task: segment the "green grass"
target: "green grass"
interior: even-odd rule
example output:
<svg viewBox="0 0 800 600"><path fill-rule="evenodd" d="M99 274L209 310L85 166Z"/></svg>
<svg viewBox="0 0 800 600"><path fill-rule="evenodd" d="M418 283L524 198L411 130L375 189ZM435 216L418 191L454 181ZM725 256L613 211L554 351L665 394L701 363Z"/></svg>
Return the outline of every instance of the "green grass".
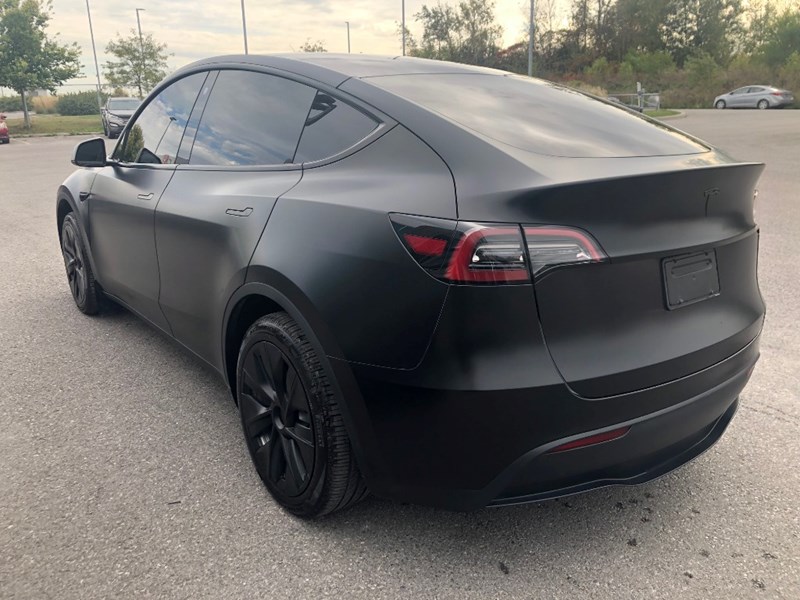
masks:
<svg viewBox="0 0 800 600"><path fill-rule="evenodd" d="M73 134L96 133L102 132L102 123L99 115L65 116L54 115L33 115L31 119L32 127L28 130L24 129L24 119L8 119L7 122L11 136L23 136L27 134Z"/></svg>
<svg viewBox="0 0 800 600"><path fill-rule="evenodd" d="M657 118L676 115L680 114L680 111L668 109L654 109L652 110L645 110L645 114L650 117Z"/></svg>

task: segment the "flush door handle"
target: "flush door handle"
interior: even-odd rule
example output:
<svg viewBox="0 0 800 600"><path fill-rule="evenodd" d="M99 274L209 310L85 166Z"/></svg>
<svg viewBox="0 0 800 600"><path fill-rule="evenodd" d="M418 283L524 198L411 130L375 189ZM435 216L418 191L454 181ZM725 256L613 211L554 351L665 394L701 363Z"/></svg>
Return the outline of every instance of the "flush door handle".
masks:
<svg viewBox="0 0 800 600"><path fill-rule="evenodd" d="M253 207L247 207L242 209L228 208L225 213L228 215L240 217L248 217L253 211Z"/></svg>
<svg viewBox="0 0 800 600"><path fill-rule="evenodd" d="M148 201L153 199L154 195L152 192L146 194L142 193L138 194L137 197L140 200Z"/></svg>

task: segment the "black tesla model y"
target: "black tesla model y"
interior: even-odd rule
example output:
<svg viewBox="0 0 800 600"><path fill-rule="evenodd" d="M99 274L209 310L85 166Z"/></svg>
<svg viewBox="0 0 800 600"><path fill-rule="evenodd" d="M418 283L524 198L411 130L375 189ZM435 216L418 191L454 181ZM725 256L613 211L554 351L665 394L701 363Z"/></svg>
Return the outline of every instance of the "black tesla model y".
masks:
<svg viewBox="0 0 800 600"><path fill-rule="evenodd" d="M57 190L58 229L70 288L79 310L94 315L110 297L173 338L224 376L240 412L245 440L257 472L276 501L298 516L317 516L350 506L371 491L378 496L462 510L546 499L607 485L642 483L684 464L717 442L729 423L759 354L758 341L765 310L757 283L758 230L753 217L754 189L764 165L738 162L700 141L622 107L547 82L480 68L418 59L315 55L221 57L196 62L164 80L134 114L108 157L102 138L81 142L72 156L79 169Z"/></svg>

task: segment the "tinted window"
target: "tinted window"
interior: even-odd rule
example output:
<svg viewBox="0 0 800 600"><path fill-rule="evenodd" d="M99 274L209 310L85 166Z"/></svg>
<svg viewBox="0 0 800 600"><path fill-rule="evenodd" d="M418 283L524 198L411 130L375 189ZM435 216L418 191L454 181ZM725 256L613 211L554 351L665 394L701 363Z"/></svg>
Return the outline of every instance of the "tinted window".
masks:
<svg viewBox="0 0 800 600"><path fill-rule="evenodd" d="M764 91L764 88L760 87L751 87L748 89L748 93L759 93Z"/></svg>
<svg viewBox="0 0 800 600"><path fill-rule="evenodd" d="M179 80L168 87L151 100L133 124L127 131L125 139L122 143L118 158L125 162L156 164L174 164L182 135L201 85L206 77L207 73L199 73Z"/></svg>
<svg viewBox="0 0 800 600"><path fill-rule="evenodd" d="M318 92L314 100L303 131L294 161L298 163L318 160L332 156L354 145L368 135L378 125L375 121L355 108L323 92Z"/></svg>
<svg viewBox="0 0 800 600"><path fill-rule="evenodd" d="M615 157L689 154L704 152L709 149L675 130L618 107L556 84L524 77L481 74L439 74L434 75L407 75L372 77L364 80L438 113L485 137L523 150L547 155L571 157Z"/></svg>
<svg viewBox="0 0 800 600"><path fill-rule="evenodd" d="M281 77L246 71L221 71L212 91L201 120L189 162L196 165L215 165L238 166L283 164L292 162L302 130L316 93L314 88Z"/></svg>
<svg viewBox="0 0 800 600"><path fill-rule="evenodd" d="M137 99L129 98L121 98L117 99L108 99L108 106L109 110L130 110L132 111L137 109L141 103L141 101Z"/></svg>
<svg viewBox="0 0 800 600"><path fill-rule="evenodd" d="M203 84L192 111L185 130L177 155L176 164L188 164L193 143L202 114L209 97L218 73L216 72L211 72Z"/></svg>

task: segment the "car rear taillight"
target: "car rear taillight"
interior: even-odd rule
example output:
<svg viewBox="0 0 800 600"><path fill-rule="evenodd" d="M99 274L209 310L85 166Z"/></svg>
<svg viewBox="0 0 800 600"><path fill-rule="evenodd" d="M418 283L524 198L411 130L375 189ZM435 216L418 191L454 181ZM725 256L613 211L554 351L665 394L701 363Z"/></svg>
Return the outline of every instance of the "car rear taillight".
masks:
<svg viewBox="0 0 800 600"><path fill-rule="evenodd" d="M532 274L536 276L555 266L574 263L597 262L607 259L596 243L586 232L562 226L525 226L502 224L485 224L392 214L390 218L397 235L412 257L431 275L449 283L490 285L530 283Z"/></svg>
<svg viewBox="0 0 800 600"><path fill-rule="evenodd" d="M525 226L524 230L531 267L534 277L543 273L548 269L558 265L594 262L601 262L605 260L606 256L597 243L585 232L572 228L557 226L537 226L533 227Z"/></svg>

